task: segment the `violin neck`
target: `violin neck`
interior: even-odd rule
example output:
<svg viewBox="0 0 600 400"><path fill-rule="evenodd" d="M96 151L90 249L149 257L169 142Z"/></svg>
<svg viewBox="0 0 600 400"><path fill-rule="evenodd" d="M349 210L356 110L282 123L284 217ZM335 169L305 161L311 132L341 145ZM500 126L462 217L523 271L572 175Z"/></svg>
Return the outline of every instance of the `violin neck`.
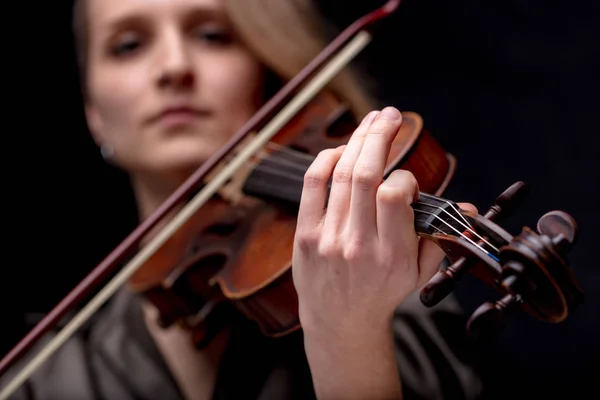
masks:
<svg viewBox="0 0 600 400"><path fill-rule="evenodd" d="M297 208L302 194L304 174L312 162L313 157L307 154L302 156L291 157L289 152L281 151L272 154L255 167L243 186L244 194L271 201L275 201L288 207ZM429 235L439 233L456 235L455 228L462 232L466 221L460 212L460 208L455 202L420 191L420 199L411 205L415 211L415 229L418 234ZM331 189L331 181L328 188Z"/></svg>
<svg viewBox="0 0 600 400"><path fill-rule="evenodd" d="M302 192L304 176L306 172L314 160L314 156L304 153L297 152L289 149L274 151L267 157L261 160L259 164L255 166L245 182L242 189L244 194L267 200L280 202L294 208L298 208Z"/></svg>

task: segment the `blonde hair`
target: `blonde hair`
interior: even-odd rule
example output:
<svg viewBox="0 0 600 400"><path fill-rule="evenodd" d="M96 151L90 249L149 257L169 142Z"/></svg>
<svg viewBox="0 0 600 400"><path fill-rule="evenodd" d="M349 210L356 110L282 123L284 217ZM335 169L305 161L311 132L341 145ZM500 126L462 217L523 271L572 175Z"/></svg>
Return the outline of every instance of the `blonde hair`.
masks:
<svg viewBox="0 0 600 400"><path fill-rule="evenodd" d="M223 0L232 23L241 39L263 64L281 78L287 81L299 73L327 44L326 40L332 36L333 27L328 25L311 0ZM328 87L338 99L347 103L356 118L360 119L378 105L367 89L371 84L364 76L360 76L352 67L348 66L332 80ZM85 0L75 0L73 12L73 25L76 53L79 70L82 95L87 98L86 77L88 50L87 5Z"/></svg>
<svg viewBox="0 0 600 400"><path fill-rule="evenodd" d="M326 40L331 37L334 30L317 10L312 0L223 0L227 8L228 15L242 39L260 61L282 78L288 80L298 74L327 44ZM361 118L378 105L368 88L372 85L364 76L359 75L351 66L347 66L332 81L328 87L339 99L347 103L357 118Z"/></svg>

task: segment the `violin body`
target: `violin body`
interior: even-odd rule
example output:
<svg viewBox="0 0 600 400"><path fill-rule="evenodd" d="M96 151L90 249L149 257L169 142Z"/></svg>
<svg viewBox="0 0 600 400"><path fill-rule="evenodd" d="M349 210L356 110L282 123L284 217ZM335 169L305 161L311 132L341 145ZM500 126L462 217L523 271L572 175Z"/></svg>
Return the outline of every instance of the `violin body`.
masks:
<svg viewBox="0 0 600 400"><path fill-rule="evenodd" d="M220 191L222 201L208 221L204 221L198 234L179 264L149 288L147 284L142 293L160 310L162 326L177 323L189 330L196 345L202 347L218 332L240 316L255 321L264 335L275 337L285 335L300 328L297 296L292 279L291 263L297 215L296 210L300 200L304 173L320 151L345 144L357 126L356 118L349 113L349 108L337 101L331 94L325 92L320 94L288 123L271 141L275 150L259 158ZM387 163L386 175L399 168L411 171L415 175L421 190L438 195L444 191L450 181L456 167L455 158L446 152L424 127L421 117L416 113L404 112L402 126L393 143Z"/></svg>

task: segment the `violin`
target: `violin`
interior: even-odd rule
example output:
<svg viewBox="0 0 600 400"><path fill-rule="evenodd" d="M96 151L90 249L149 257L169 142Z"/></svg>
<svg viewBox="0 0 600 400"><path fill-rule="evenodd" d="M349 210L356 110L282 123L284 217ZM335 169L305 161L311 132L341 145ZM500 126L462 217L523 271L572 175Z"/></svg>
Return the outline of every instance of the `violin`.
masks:
<svg viewBox="0 0 600 400"><path fill-rule="evenodd" d="M205 346L217 332L241 318L254 321L265 336L280 337L300 329L297 298L291 272L292 253L298 206L302 190L304 174L320 150L344 144L358 124L349 107L324 89L329 81L371 41L373 35L367 28L394 13L401 0L389 0L386 4L357 20L338 36L259 110L234 137L205 163L96 267L0 361L0 373L4 373L39 339L121 265L125 264L114 276L16 376L0 394L0 399L6 399L125 283L152 302L159 311L159 321L164 327L176 323L188 330L196 347ZM567 255L577 241L578 229L575 220L563 211L552 211L541 217L535 231L525 226L519 236L512 236L499 225L501 218L516 209L527 193L527 185L518 181L497 198L494 205L483 215L460 209L455 202L441 197L451 180L457 165L457 159L445 150L424 127L423 120L417 113L403 112L403 123L394 140L386 165L386 176L397 168L413 172L421 190L419 200L413 204L416 234L437 243L453 264L441 269L421 291L421 301L426 306L433 306L454 290L461 277L469 273L500 292L501 299L481 306L468 321L467 328L473 336L497 332L511 311L521 310L538 319L552 323L564 321L575 307L583 301L583 292L567 262ZM150 257L207 202L215 198L223 200L213 213L197 227L197 233L176 265L137 273ZM164 219L168 222L141 247L142 240Z"/></svg>

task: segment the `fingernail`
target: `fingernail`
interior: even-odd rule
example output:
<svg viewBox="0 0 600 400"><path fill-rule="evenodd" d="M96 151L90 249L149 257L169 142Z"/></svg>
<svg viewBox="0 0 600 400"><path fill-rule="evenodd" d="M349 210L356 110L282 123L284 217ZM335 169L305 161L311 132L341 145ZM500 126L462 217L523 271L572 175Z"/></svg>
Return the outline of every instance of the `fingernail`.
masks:
<svg viewBox="0 0 600 400"><path fill-rule="evenodd" d="M371 124L380 112L378 111L371 111L364 117L362 123L361 121L361 125L366 124Z"/></svg>
<svg viewBox="0 0 600 400"><path fill-rule="evenodd" d="M381 114L381 118L384 118L390 120L396 120L400 118L401 116L399 112L396 108L392 107L387 107L382 110Z"/></svg>

